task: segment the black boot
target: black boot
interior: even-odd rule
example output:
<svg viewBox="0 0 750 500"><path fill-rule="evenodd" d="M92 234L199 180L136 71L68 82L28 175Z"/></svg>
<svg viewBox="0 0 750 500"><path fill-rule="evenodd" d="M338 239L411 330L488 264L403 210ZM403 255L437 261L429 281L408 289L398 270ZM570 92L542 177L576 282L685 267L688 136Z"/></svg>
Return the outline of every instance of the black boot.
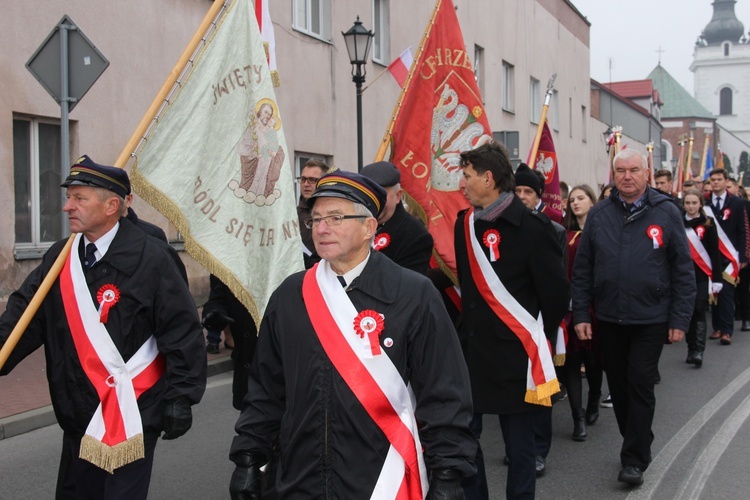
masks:
<svg viewBox="0 0 750 500"><path fill-rule="evenodd" d="M696 326L695 353L692 364L694 364L698 369L702 366L705 347L707 330L707 326L705 322L701 323L697 323Z"/></svg>
<svg viewBox="0 0 750 500"><path fill-rule="evenodd" d="M597 421L599 417L599 400L602 393L593 393L589 392L588 397L588 402L586 410L586 421L587 425L594 425Z"/></svg>
<svg viewBox="0 0 750 500"><path fill-rule="evenodd" d="M573 441L585 441L587 438L587 433L586 424L585 413L583 408L572 409L572 413L574 424L574 430L572 435Z"/></svg>

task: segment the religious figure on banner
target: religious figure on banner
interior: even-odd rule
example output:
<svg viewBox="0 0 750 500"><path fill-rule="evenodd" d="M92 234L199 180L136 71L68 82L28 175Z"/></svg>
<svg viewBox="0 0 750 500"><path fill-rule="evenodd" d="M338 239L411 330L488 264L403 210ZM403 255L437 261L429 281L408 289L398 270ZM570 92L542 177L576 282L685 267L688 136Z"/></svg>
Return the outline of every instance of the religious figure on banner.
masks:
<svg viewBox="0 0 750 500"><path fill-rule="evenodd" d="M277 132L281 126L276 103L270 99L264 98L256 104L255 111L250 117L250 122L238 146L238 152L241 164L240 180L234 179L229 183L229 188L233 190L234 194L248 203L254 203L258 206L271 206L281 193L275 186L280 176L285 157Z"/></svg>
<svg viewBox="0 0 750 500"><path fill-rule="evenodd" d="M431 138L431 149L433 156L433 162L431 176L432 187L440 191L458 191L462 170L460 166L460 153L491 141L492 137L484 133L484 126L477 120L483 112L482 106L474 106L471 112L465 104L460 103L457 92L447 82L442 89L439 101L433 110Z"/></svg>

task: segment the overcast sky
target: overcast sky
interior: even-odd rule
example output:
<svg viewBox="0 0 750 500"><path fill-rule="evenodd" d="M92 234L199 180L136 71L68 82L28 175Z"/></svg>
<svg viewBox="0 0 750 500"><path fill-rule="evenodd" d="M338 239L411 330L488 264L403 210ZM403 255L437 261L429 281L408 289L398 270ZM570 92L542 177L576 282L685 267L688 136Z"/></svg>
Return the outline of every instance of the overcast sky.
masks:
<svg viewBox="0 0 750 500"><path fill-rule="evenodd" d="M712 0L629 0L622 2L603 0L571 0L576 7L590 22L590 52L591 78L601 82L645 79L660 60L657 51L661 46L661 65L693 95L693 74L689 69L691 63L696 39L710 21L713 13ZM735 6L735 14L744 26L746 35L750 29L750 0L738 0Z"/></svg>

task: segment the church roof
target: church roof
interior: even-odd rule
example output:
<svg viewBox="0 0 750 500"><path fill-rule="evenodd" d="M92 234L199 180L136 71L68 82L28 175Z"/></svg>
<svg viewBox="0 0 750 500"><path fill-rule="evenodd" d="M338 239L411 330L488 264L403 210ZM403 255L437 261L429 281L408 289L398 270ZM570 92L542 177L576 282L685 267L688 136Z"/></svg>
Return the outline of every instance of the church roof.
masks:
<svg viewBox="0 0 750 500"><path fill-rule="evenodd" d="M713 4L713 15L711 20L706 26L701 34L701 39L709 46L716 46L725 41L736 43L744 36L744 25L736 18L734 7L736 0L714 0Z"/></svg>
<svg viewBox="0 0 750 500"><path fill-rule="evenodd" d="M715 119L715 116L702 105L694 98L659 64L652 71L647 77L653 81L654 86L659 92L660 97L664 104L661 110L661 119L693 117L700 118Z"/></svg>

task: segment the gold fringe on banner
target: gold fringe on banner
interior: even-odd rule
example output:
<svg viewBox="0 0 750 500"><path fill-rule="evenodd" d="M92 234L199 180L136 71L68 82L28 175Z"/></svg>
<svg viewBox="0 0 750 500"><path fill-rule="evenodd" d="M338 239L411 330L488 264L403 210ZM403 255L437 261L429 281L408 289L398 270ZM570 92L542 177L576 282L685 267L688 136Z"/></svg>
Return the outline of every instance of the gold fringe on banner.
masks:
<svg viewBox="0 0 750 500"><path fill-rule="evenodd" d="M527 389L524 402L546 406L551 406L551 396L561 391L559 385L557 378L537 386L535 389Z"/></svg>
<svg viewBox="0 0 750 500"><path fill-rule="evenodd" d="M136 162L131 171L130 176L132 187L145 201L167 217L173 223L184 238L185 250L199 263L226 285L235 296L246 308L251 315L256 325L260 326L261 319L258 307L253 297L242 285L230 270L194 239L190 233L189 224L177 205L147 181L140 172Z"/></svg>
<svg viewBox="0 0 750 500"><path fill-rule="evenodd" d="M110 446L88 435L84 435L81 441L79 458L83 459L112 474L114 470L145 457L145 449L143 435L144 434L140 433L114 446Z"/></svg>
<svg viewBox="0 0 750 500"><path fill-rule="evenodd" d="M561 353L563 354L555 354L553 357L553 364L556 366L564 366L566 358L566 353Z"/></svg>

